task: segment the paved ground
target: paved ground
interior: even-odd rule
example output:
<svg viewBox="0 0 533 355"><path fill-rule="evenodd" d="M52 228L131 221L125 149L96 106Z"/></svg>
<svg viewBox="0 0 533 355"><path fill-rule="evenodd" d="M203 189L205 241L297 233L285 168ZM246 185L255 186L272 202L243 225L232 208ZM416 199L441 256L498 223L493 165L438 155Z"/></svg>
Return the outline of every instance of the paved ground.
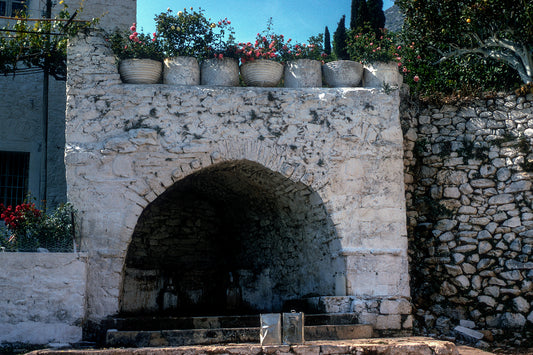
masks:
<svg viewBox="0 0 533 355"><path fill-rule="evenodd" d="M407 337L405 338L379 338L343 341L320 341L308 342L304 345L290 346L262 347L258 344L232 344L205 346L188 346L169 348L108 349L90 350L39 350L33 351L28 355L197 355L240 354L251 355L270 354L274 355L291 354L308 355L351 354L362 355L366 354L381 355L489 355L499 354L533 355L533 349L509 350L499 349L494 352L485 351L464 345L456 345L450 342L436 340L431 338L417 337Z"/></svg>
<svg viewBox="0 0 533 355"><path fill-rule="evenodd" d="M307 342L303 345L286 345L262 347L258 344L235 344L200 346L186 346L170 348L107 349L95 350L70 350L66 351L50 350L38 350L29 354L34 355L197 355L232 354L255 355L267 354L286 355L296 354L301 355L318 355L347 354L362 355L366 354L381 355L459 355L454 343L421 337L407 337L405 338L380 338L336 341L313 341ZM479 355L475 353L466 355Z"/></svg>
<svg viewBox="0 0 533 355"><path fill-rule="evenodd" d="M465 346L457 346L457 349L460 355L490 355L495 353L493 353L481 350L476 348Z"/></svg>
<svg viewBox="0 0 533 355"><path fill-rule="evenodd" d="M533 348L529 349L507 349L499 348L493 351L494 352L484 351L476 348L460 345L456 345L457 349L460 355L491 355L495 354L524 355L533 355Z"/></svg>

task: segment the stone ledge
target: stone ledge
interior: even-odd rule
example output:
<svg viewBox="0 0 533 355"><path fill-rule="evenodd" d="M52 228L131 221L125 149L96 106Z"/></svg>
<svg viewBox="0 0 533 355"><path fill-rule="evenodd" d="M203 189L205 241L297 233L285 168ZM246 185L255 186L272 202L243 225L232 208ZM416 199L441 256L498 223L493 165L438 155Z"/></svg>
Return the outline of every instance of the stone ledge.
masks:
<svg viewBox="0 0 533 355"><path fill-rule="evenodd" d="M32 355L125 355L129 354L142 355L166 355L223 354L242 354L251 355L284 353L301 354L366 354L370 353L388 355L419 354L430 355L436 354L441 355L460 355L454 343L422 337L407 337L405 338L386 338L351 340L333 341L317 341L307 342L303 345L296 345L290 346L286 345L262 347L258 344L236 344L201 346L188 346L168 348L109 349L97 350L39 350L28 353Z"/></svg>

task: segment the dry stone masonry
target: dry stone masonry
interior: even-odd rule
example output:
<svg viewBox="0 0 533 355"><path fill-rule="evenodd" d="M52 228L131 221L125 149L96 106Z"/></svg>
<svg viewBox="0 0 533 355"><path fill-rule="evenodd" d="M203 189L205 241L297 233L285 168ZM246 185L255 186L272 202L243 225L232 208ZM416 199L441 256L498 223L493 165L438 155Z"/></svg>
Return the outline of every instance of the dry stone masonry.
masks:
<svg viewBox="0 0 533 355"><path fill-rule="evenodd" d="M125 85L120 80L114 57L101 35L76 38L69 46L69 75L67 85L66 161L68 197L80 214L81 249L88 252L87 318L94 323L117 313L147 313L159 310L200 312L215 308L225 310L277 311L299 300L326 312L354 312L360 322L373 324L378 331L409 332L412 326L407 259L402 134L399 119L399 93L359 88L312 88L308 89L150 85ZM226 296L230 291L236 296L231 303Z"/></svg>
<svg viewBox="0 0 533 355"><path fill-rule="evenodd" d="M533 143L533 96L522 97L500 95L492 98L475 100L461 104L436 106L432 105L410 106L405 102L402 111L405 141L406 189L410 243L412 290L418 328L422 333L452 335L452 330L463 320L473 321L476 329L485 331L484 343L496 337L515 339L518 346L532 334L525 331L533 326Z"/></svg>

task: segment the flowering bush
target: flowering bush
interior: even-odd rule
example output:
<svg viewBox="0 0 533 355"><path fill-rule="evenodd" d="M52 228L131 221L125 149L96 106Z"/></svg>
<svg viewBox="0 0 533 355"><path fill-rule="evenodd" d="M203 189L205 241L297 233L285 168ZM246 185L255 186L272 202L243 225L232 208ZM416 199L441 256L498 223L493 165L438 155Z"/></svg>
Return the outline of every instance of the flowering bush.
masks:
<svg viewBox="0 0 533 355"><path fill-rule="evenodd" d="M410 87L415 88L420 80L418 73L421 57L418 50L413 42L409 44L403 44L395 34L386 29L382 29L377 33L368 29L364 32L350 30L347 42L347 49L350 55L350 59L364 63L383 62L396 62L399 70L404 77L404 82L410 85Z"/></svg>
<svg viewBox="0 0 533 355"><path fill-rule="evenodd" d="M238 44L237 54L239 55L242 64L257 59L268 59L278 61L282 61L284 57L284 53L289 49L284 42L284 36L272 34L268 35L261 35L259 32L256 37L256 41L252 44L251 42L243 43ZM290 38L288 42L291 42Z"/></svg>
<svg viewBox="0 0 533 355"><path fill-rule="evenodd" d="M396 58L398 62L398 67L400 71L404 77L404 83L408 84L413 91L418 91L420 84L419 85L420 78L424 71L422 68L421 63L423 62L421 57L419 48L416 47L414 41L409 44L405 44L397 45L396 48L400 55Z"/></svg>
<svg viewBox="0 0 533 355"><path fill-rule="evenodd" d="M233 27L230 26L231 22L226 18L219 20L215 27L217 31L212 31L214 32L212 42L208 45L207 52L207 57L214 58L222 59L225 57L236 58L238 57L237 52L238 47L235 42L234 31Z"/></svg>
<svg viewBox="0 0 533 355"><path fill-rule="evenodd" d="M316 44L311 44L301 43L291 44L289 39L286 46L284 46L283 58L287 60L304 59L323 60L323 51L321 47Z"/></svg>
<svg viewBox="0 0 533 355"><path fill-rule="evenodd" d="M210 47L214 49L213 45L215 37L214 29L217 25L206 18L202 9L195 12L191 6L190 10L184 9L174 14L170 8L155 17L157 31L161 36L163 44L163 48L167 56L193 56L199 59L208 57L210 53Z"/></svg>
<svg viewBox="0 0 533 355"><path fill-rule="evenodd" d="M72 251L73 247L73 223L72 219L75 211L70 204L62 204L49 215L40 210L32 203L23 203L14 208L11 206L6 207L0 203L0 219L4 221L5 225L4 231L0 230L0 245L10 251L35 251L39 248L44 248L50 251Z"/></svg>
<svg viewBox="0 0 533 355"><path fill-rule="evenodd" d="M394 34L382 28L378 34L373 31L362 32L353 30L349 31L347 42L347 49L351 60L359 61L365 63L378 62L386 62L396 60L400 57L399 51Z"/></svg>
<svg viewBox="0 0 533 355"><path fill-rule="evenodd" d="M16 21L5 20L6 25L1 28L2 36L0 36L0 73L6 75L26 71L30 68L47 68L52 76L58 80L66 80L67 43L69 38L74 36L78 33L88 30L98 23L98 18L87 21L71 20L72 15L68 12L68 7L63 0L58 3L63 9L54 10L55 15L54 19L35 20L30 18L23 12L17 14ZM78 13L82 12L84 8L79 8ZM55 35L48 36L49 32Z"/></svg>
<svg viewBox="0 0 533 355"><path fill-rule="evenodd" d="M133 58L144 59L163 60L164 56L160 40L158 38L157 34L154 32L152 37L148 35L137 32L136 24L134 23L130 28L130 32L115 32L106 40L110 41L112 50L120 60Z"/></svg>

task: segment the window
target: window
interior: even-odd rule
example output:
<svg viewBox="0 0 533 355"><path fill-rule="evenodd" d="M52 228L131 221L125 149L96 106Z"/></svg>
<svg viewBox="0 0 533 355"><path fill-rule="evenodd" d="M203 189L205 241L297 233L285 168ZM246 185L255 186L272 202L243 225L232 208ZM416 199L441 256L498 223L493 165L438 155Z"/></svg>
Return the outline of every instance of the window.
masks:
<svg viewBox="0 0 533 355"><path fill-rule="evenodd" d="M26 1L24 0L0 0L0 16L7 16L14 17L20 14L21 12L26 11L27 6L26 5Z"/></svg>
<svg viewBox="0 0 533 355"><path fill-rule="evenodd" d="M30 153L24 152L16 152L0 151L0 203L2 203L6 206L14 206L23 202L28 192L28 185L29 167Z"/></svg>

